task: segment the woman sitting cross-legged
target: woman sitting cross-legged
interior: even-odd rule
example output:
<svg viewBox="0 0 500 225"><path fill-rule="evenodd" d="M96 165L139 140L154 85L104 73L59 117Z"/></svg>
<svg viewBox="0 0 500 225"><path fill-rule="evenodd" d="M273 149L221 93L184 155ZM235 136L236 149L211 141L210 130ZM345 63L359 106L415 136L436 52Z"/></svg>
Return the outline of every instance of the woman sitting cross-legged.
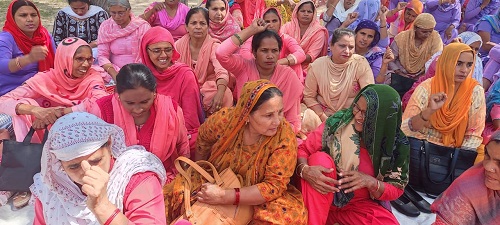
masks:
<svg viewBox="0 0 500 225"><path fill-rule="evenodd" d="M124 130L125 136L125 141L127 146L136 145L142 145L150 152L156 155L162 162L167 172L167 183L171 181L177 173L173 165L173 161L179 156L190 157L189 143L182 110L174 100L169 96L158 94L156 90L157 86L156 79L150 70L144 64L128 64L123 67L118 74L116 84L116 94L104 97L96 101L97 107L93 107L94 111L92 113L98 116L108 123L116 124Z"/></svg>
<svg viewBox="0 0 500 225"><path fill-rule="evenodd" d="M408 181L409 157L410 152L408 139L400 129L402 112L400 99L398 93L388 85L367 85L356 97L353 104L349 108L339 111L327 119L324 123L308 136L307 140L299 146L297 172L301 178L300 182L305 204L309 212L309 225L340 224L399 224L390 210L384 208L388 201L394 200L401 196ZM342 197L342 192L347 196L351 195L352 199Z"/></svg>
<svg viewBox="0 0 500 225"><path fill-rule="evenodd" d="M213 205L228 205L253 206L253 213L252 224L307 224L307 213L304 207L301 194L295 187L289 184L290 178L293 174L296 162L297 142L291 126L283 117L283 94L275 85L266 80L258 80L246 83L242 90L242 94L235 107L221 109L210 117L200 127L197 141L196 160L208 160L219 171L229 168L242 177L242 188L238 190L232 189L223 189L216 185L203 182L197 172L191 179L192 183L192 190L200 190L192 197L201 202ZM177 176L173 182L164 187L167 217L167 223L180 216L184 207L183 200L183 176Z"/></svg>

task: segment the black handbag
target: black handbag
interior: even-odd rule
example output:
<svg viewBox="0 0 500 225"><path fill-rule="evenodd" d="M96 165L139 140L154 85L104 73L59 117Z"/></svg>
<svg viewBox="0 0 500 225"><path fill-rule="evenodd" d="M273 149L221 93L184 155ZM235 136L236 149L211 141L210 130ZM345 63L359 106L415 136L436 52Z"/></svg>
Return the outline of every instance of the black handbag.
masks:
<svg viewBox="0 0 500 225"><path fill-rule="evenodd" d="M401 98L403 97L406 92L408 92L413 85L416 81L416 80L406 77L400 75L395 73L392 73L391 76L391 81L390 86L396 90L399 94Z"/></svg>
<svg viewBox="0 0 500 225"><path fill-rule="evenodd" d="M46 130L43 139L42 144L30 142L35 131L32 127L22 142L18 142L14 140L4 139L3 142L3 150L2 161L0 165L0 190L5 191L9 191L24 192L29 191L29 187L33 184L33 176L41 170L41 157L43 148L43 144L47 140L48 134L48 130Z"/></svg>
<svg viewBox="0 0 500 225"><path fill-rule="evenodd" d="M447 147L434 144L424 140L408 137L410 142L410 159L409 184L414 188L425 193L430 197L436 197L449 187L452 182L473 165L477 155L476 151L467 150L459 148Z"/></svg>

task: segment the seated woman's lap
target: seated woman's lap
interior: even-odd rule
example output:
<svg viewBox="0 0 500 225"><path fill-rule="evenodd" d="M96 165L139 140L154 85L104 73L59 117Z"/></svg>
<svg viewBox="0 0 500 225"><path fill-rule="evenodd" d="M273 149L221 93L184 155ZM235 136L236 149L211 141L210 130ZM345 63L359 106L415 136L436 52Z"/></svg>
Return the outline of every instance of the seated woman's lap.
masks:
<svg viewBox="0 0 500 225"><path fill-rule="evenodd" d="M386 225L399 224L392 212L384 208L377 202L370 199L358 200L360 201L351 202L347 205L341 208L334 207L330 207L328 218L326 224L333 224L337 223L342 224L366 224L377 225L375 224Z"/></svg>

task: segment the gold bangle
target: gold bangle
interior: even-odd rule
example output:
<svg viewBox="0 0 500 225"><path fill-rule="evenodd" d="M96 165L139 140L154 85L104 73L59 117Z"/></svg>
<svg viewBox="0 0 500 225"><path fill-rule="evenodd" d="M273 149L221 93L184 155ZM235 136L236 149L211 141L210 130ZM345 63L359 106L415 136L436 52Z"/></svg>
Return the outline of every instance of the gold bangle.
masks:
<svg viewBox="0 0 500 225"><path fill-rule="evenodd" d="M377 180L377 189L375 191L371 190L371 192L376 193L379 191L380 187L380 182L381 181Z"/></svg>
<svg viewBox="0 0 500 225"><path fill-rule="evenodd" d="M306 165L306 163L299 163L301 164L297 165L296 170L296 174L300 176L299 170L300 166Z"/></svg>
<svg viewBox="0 0 500 225"><path fill-rule="evenodd" d="M303 165L302 167L299 174L300 177L303 178L303 172L306 167L308 167L308 165L304 163L304 167Z"/></svg>
<svg viewBox="0 0 500 225"><path fill-rule="evenodd" d="M109 69L110 69L114 66L110 66L106 69L106 74L107 72L109 75L109 71L108 73Z"/></svg>

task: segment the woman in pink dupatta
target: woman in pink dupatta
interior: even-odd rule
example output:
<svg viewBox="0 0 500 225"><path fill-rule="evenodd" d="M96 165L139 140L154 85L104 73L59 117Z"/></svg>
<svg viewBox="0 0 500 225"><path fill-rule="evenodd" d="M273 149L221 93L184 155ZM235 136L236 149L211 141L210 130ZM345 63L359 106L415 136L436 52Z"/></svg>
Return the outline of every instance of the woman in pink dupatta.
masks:
<svg viewBox="0 0 500 225"><path fill-rule="evenodd" d="M98 64L116 81L116 75L122 66L131 63L141 62L140 53L140 46L141 40L146 31L151 27L148 22L139 17L135 17L131 12L131 7L128 0L108 0L110 18L102 23L98 32Z"/></svg>
<svg viewBox="0 0 500 225"><path fill-rule="evenodd" d="M303 86L292 69L277 63L282 45L282 41L277 33L265 29L270 25L265 23L263 19L255 19L251 26L236 34L222 43L216 51L217 58L223 67L236 76L236 86L233 95L239 96L245 82L263 79L269 80L273 83L283 92L284 109L283 110L284 116L293 127L295 132L300 131L300 120L299 116L300 106L300 99L302 94ZM246 59L237 53L241 44L253 35L252 45L252 49L255 59Z"/></svg>
<svg viewBox="0 0 500 225"><path fill-rule="evenodd" d="M109 123L116 124L124 130L126 146L139 145L145 146L146 150L154 154L162 161L167 173L167 184L171 181L177 173L173 163L176 158L180 156L190 157L188 136L184 123L184 118L182 109L173 101L171 97L156 93L157 84L154 76L150 70L143 64L126 64L117 75L116 94L101 98L96 102L98 106L91 112Z"/></svg>
<svg viewBox="0 0 500 225"><path fill-rule="evenodd" d="M104 90L104 83L101 75L102 69L96 66L92 66L94 60L91 48L86 42L78 38L67 38L60 42L55 55L55 63L54 68L44 72L39 72L20 86L6 94L0 97L0 112L8 115L12 117L12 124L17 141L23 141L30 128L42 129L53 124L57 118L65 114L75 111L82 111L89 110L93 107L93 102L107 94ZM32 142L40 143L43 136L43 129L33 136ZM30 193L22 193L18 195L24 199L30 197ZM15 207L22 207L25 205L19 205Z"/></svg>
<svg viewBox="0 0 500 225"><path fill-rule="evenodd" d="M198 79L198 83L201 88L200 93L201 91L204 112L208 115L212 114L217 111L222 107L231 107L233 104L233 98L231 90L227 87L229 80L229 75L226 69L221 66L215 55L215 51L221 43L218 40L211 37L208 33L208 23L209 25L208 12L203 8L198 7L190 10L187 15L186 22L188 33L179 40L175 42L175 48L179 49L180 57L178 61L190 65Z"/></svg>
<svg viewBox="0 0 500 225"><path fill-rule="evenodd" d="M170 33L164 27L154 27L147 31L142 40L141 45L141 58L143 63L150 69L157 80L157 93L172 97L173 101L177 102L183 111L185 121L185 125L187 129L190 148L192 155L194 155L195 143L199 127L204 120L200 97L200 90L197 79L192 69L188 65L176 61L181 57L175 48L173 39Z"/></svg>
<svg viewBox="0 0 500 225"><path fill-rule="evenodd" d="M237 21L233 17L229 11L229 6L227 0L208 0L206 3L206 7L208 11L210 21L209 24L209 34L214 38L222 42L233 35L233 34L238 33L241 29Z"/></svg>
<svg viewBox="0 0 500 225"><path fill-rule="evenodd" d="M302 0L296 5L292 15L292 20L284 25L281 29L281 33L287 34L296 39L306 54L306 58L302 64L303 71L305 71L309 65L311 63L318 58L326 55L328 44L328 32L326 28L320 25L319 21L316 17L317 11L314 5L314 2L310 0Z"/></svg>
<svg viewBox="0 0 500 225"><path fill-rule="evenodd" d="M302 48L294 38L286 34L280 32L282 18L280 14L278 9L274 8L268 8L263 11L261 18L270 25L266 29L274 31L279 34L283 42L283 47L280 53L280 58L277 62L277 64L290 66L297 74L299 79L303 84L303 78L304 78L301 64L306 58L304 51ZM252 59L253 57L252 48L251 43L253 38L251 37L241 46L240 53L242 56L248 59Z"/></svg>
<svg viewBox="0 0 500 225"><path fill-rule="evenodd" d="M107 95L104 89L104 83L101 75L102 69L92 65L94 60L90 46L84 41L78 38L71 37L61 41L56 52L55 59L55 67L46 72L41 72L26 81L23 85L0 97L0 113L5 113L13 117L13 126L17 141L22 141L32 126L37 129L41 129L54 123L57 118L73 111L83 111L90 110L96 100ZM39 143L41 139L39 135L35 135L32 140Z"/></svg>
<svg viewBox="0 0 500 225"><path fill-rule="evenodd" d="M175 41L176 41L186 34L187 32L185 24L185 19L188 12L190 8L184 4L179 2L179 0L166 0L163 2L155 2L150 5L140 17L149 22L151 26L161 26L168 30L172 35Z"/></svg>

